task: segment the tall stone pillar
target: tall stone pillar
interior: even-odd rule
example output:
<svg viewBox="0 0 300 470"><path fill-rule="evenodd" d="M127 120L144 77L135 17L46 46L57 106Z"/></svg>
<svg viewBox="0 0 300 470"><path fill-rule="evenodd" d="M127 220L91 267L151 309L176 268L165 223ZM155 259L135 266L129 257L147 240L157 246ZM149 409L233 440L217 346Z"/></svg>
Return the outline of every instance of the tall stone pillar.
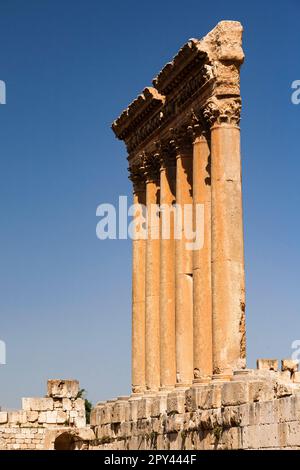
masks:
<svg viewBox="0 0 300 470"><path fill-rule="evenodd" d="M145 390L145 267L146 245L146 240L143 234L141 225L144 214L143 209L146 203L146 187L144 177L141 171L136 168L130 168L130 178L133 184L133 202L134 206L133 223L132 262L132 393L143 393Z"/></svg>
<svg viewBox="0 0 300 470"><path fill-rule="evenodd" d="M194 216L194 231L197 231L197 240L201 238L199 233L202 229L203 241L203 245L195 247L193 251L193 339L194 383L200 383L207 382L211 379L212 373L212 302L211 279L211 195L210 150L206 134L199 125L194 128L193 157L193 194ZM201 221L201 207L203 218Z"/></svg>
<svg viewBox="0 0 300 470"><path fill-rule="evenodd" d="M185 136L175 141L176 149L176 204L182 215L181 236L175 240L175 262L176 280L175 284L176 288L175 299L176 305L175 309L176 313L176 386L181 387L189 386L192 382L193 378L193 293L192 262L192 250L187 249L187 244L192 241L186 239L185 225L188 221L185 215L188 209L186 205L192 206L192 147L191 143Z"/></svg>
<svg viewBox="0 0 300 470"><path fill-rule="evenodd" d="M176 180L176 160L170 149L163 149L161 155L160 186L161 222L160 227L161 231L160 244L160 372L161 390L166 390L174 387L176 382L176 364L175 341L175 253L174 230L174 211Z"/></svg>
<svg viewBox="0 0 300 470"><path fill-rule="evenodd" d="M146 181L147 228L146 253L145 284L146 282L146 335L145 340L146 362L145 368L146 376L146 390L153 392L157 391L160 386L160 329L159 306L160 276L160 228L159 205L160 200L159 179L159 173L160 165L158 157L146 157L144 161Z"/></svg>
<svg viewBox="0 0 300 470"><path fill-rule="evenodd" d="M241 179L240 142L239 124L241 103L239 98L229 98L219 99L212 97L205 108L204 114L211 124L211 141L212 213L212 297L213 319L213 379L226 380L230 379L234 370L245 367L245 291L244 268L243 231Z"/></svg>

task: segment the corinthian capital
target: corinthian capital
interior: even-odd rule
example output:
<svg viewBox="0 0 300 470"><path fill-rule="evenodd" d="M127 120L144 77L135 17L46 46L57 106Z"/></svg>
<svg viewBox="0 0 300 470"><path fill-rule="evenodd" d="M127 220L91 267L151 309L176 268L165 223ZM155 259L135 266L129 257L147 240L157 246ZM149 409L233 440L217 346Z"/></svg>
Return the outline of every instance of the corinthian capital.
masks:
<svg viewBox="0 0 300 470"><path fill-rule="evenodd" d="M220 99L213 96L206 104L203 110L203 115L211 127L215 124L229 124L233 125L238 126L240 121L241 105L241 101L240 97L236 97L224 98Z"/></svg>
<svg viewBox="0 0 300 470"><path fill-rule="evenodd" d="M129 174L129 179L132 181L133 185L133 192L135 193L143 191L145 191L145 177L143 169L138 165L132 165L128 168Z"/></svg>
<svg viewBox="0 0 300 470"><path fill-rule="evenodd" d="M144 154L143 157L143 165L144 173L146 180L147 181L159 182L160 170L160 159L158 154L157 153L155 154Z"/></svg>

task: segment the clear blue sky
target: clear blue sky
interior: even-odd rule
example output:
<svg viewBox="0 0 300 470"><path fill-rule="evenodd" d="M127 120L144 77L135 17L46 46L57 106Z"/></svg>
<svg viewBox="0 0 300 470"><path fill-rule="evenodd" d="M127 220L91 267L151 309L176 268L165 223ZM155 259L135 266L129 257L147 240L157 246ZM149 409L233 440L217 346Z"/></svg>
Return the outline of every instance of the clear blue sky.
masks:
<svg viewBox="0 0 300 470"><path fill-rule="evenodd" d="M133 0L109 2L97 0L0 0L0 78L7 84L7 104L0 107L0 209L1 219L0 242L1 251L0 272L0 338L7 343L7 365L0 367L0 404L4 407L20 407L20 396L43 396L47 378L78 378L93 402L129 392L130 374L131 241L99 241L95 234L97 205L103 202L116 203L119 194L130 194L125 147L115 139L110 127L112 121L190 37L202 37L222 19L238 20L243 23L246 60L242 70L242 90L243 102L242 135L247 298L248 364L253 367L256 357L283 357L291 355L291 342L300 337L299 277L300 269L299 177L300 169L299 147L300 107L291 104L291 81L300 79L299 58L300 31L299 27L300 7L298 0L287 0L283 3L271 1L200 1L154 0L147 2Z"/></svg>

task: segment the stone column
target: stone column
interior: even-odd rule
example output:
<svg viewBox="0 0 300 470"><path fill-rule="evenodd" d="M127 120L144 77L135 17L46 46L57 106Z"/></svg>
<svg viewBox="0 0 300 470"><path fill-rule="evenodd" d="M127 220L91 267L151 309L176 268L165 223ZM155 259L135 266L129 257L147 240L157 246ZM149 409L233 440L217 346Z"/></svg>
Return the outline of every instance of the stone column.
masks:
<svg viewBox="0 0 300 470"><path fill-rule="evenodd" d="M184 136L175 140L176 150L176 204L182 215L181 234L180 239L176 239L175 244L175 257L176 285L175 299L176 305L175 309L176 313L176 386L181 387L189 386L192 382L193 378L193 290L192 267L192 250L187 250L187 245L191 240L187 241L185 234L184 226L187 221L184 216L185 205L192 207L192 143Z"/></svg>
<svg viewBox="0 0 300 470"><path fill-rule="evenodd" d="M143 393L145 390L145 267L146 245L146 239L143 235L142 228L142 220L145 215L143 209L146 203L146 188L144 176L138 168L131 167L130 170L130 178L133 183L133 201L134 205L133 224L132 262L132 392L135 394Z"/></svg>
<svg viewBox="0 0 300 470"><path fill-rule="evenodd" d="M161 158L160 183L161 223L160 252L160 372L161 390L166 390L174 387L176 382L175 328L175 253L174 230L174 211L176 180L176 162L175 155L172 155L172 149L162 149Z"/></svg>
<svg viewBox="0 0 300 470"><path fill-rule="evenodd" d="M232 98L218 99L214 97L207 104L204 110L204 115L209 121L211 125L211 131L212 223L212 297L213 319L213 379L226 380L231 378L233 371L245 367L245 296L244 273L243 229L242 206L240 146L240 133L239 126L241 102L239 98Z"/></svg>
<svg viewBox="0 0 300 470"><path fill-rule="evenodd" d="M145 339L146 361L146 390L154 392L160 388L160 330L159 307L160 275L160 228L159 205L160 198L159 183L159 174L160 164L159 159L156 157L145 157L144 162L146 181L147 230L148 229L146 244L146 269L145 273L146 291L146 335ZM157 210L154 209L157 204Z"/></svg>
<svg viewBox="0 0 300 470"><path fill-rule="evenodd" d="M194 378L193 383L201 383L210 381L212 374L212 303L211 280L211 185L210 150L206 134L199 125L194 128L193 157L193 194L194 216L194 231L197 231L197 236L200 244L200 231L202 231L203 237L203 245L195 248L193 251L193 344ZM203 219L199 218L197 214L201 214L199 207L201 205L203 212ZM205 224L201 226L198 224Z"/></svg>

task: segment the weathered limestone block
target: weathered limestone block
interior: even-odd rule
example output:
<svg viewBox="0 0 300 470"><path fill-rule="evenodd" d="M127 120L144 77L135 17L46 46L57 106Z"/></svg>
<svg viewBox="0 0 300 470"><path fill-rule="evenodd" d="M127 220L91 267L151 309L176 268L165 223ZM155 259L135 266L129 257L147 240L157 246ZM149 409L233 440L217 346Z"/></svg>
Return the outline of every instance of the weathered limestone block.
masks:
<svg viewBox="0 0 300 470"><path fill-rule="evenodd" d="M167 413L170 414L174 414L176 413L180 414L185 412L185 390L181 390L177 390L169 393L167 397Z"/></svg>
<svg viewBox="0 0 300 470"><path fill-rule="evenodd" d="M62 407L64 411L68 411L72 410L72 403L71 399L67 398L63 398L62 401ZM78 399L74 402L77 402L77 400L81 400L82 399Z"/></svg>
<svg viewBox="0 0 300 470"><path fill-rule="evenodd" d="M243 381L244 382L232 382L224 383L222 389L222 406L230 406L243 404L248 402L249 396L248 383Z"/></svg>
<svg viewBox="0 0 300 470"><path fill-rule="evenodd" d="M284 371L288 371L292 373L293 373L297 372L298 368L298 362L297 360L289 359L282 359L281 364L281 370Z"/></svg>
<svg viewBox="0 0 300 470"><path fill-rule="evenodd" d="M292 385L294 384L282 383L276 383L275 386L275 393L277 398L279 398L292 395L293 394L293 390Z"/></svg>
<svg viewBox="0 0 300 470"><path fill-rule="evenodd" d="M27 421L31 423L32 423L38 420L39 414L37 411L28 411L27 414Z"/></svg>
<svg viewBox="0 0 300 470"><path fill-rule="evenodd" d="M46 412L40 412L38 418L38 423L41 424L46 423L47 419L47 415Z"/></svg>
<svg viewBox="0 0 300 470"><path fill-rule="evenodd" d="M78 411L84 411L85 409L85 400L82 398L77 398L73 403L74 409Z"/></svg>
<svg viewBox="0 0 300 470"><path fill-rule="evenodd" d="M47 382L48 397L59 398L76 398L79 392L79 382L76 380L60 380L52 379Z"/></svg>
<svg viewBox="0 0 300 470"><path fill-rule="evenodd" d="M274 390L274 386L272 382L264 380L253 380L255 381L250 381L248 382L249 392L249 400L250 402L265 401L272 400L275 396Z"/></svg>
<svg viewBox="0 0 300 470"><path fill-rule="evenodd" d="M75 427L80 428L84 428L86 425L86 421L85 417L81 417L79 416L74 418L74 423Z"/></svg>
<svg viewBox="0 0 300 470"><path fill-rule="evenodd" d="M291 371L287 369L286 369L282 371L279 371L279 376L280 380L281 380L285 382L290 382L291 380Z"/></svg>
<svg viewBox="0 0 300 470"><path fill-rule="evenodd" d="M165 423L166 427L165 429L166 429L167 434L169 434L175 432L177 433L182 430L184 421L184 417L182 415L178 414L173 414L175 415L168 416Z"/></svg>
<svg viewBox="0 0 300 470"><path fill-rule="evenodd" d="M167 409L167 396L169 396L165 393L158 393L153 399L151 410L151 416L154 417L158 417L162 414L166 413Z"/></svg>
<svg viewBox="0 0 300 470"><path fill-rule="evenodd" d="M57 410L57 416L56 420L57 424L66 424L68 421L68 416L66 412L62 410Z"/></svg>
<svg viewBox="0 0 300 470"><path fill-rule="evenodd" d="M136 421L138 418L138 404L141 399L142 398L131 397L128 402L129 402L129 408L130 406L129 413L129 420L132 421Z"/></svg>
<svg viewBox="0 0 300 470"><path fill-rule="evenodd" d="M217 408L221 407L222 385L220 384L211 384L209 385L196 385L192 387L191 392L192 397L191 406L191 410L204 409L210 409Z"/></svg>
<svg viewBox="0 0 300 470"><path fill-rule="evenodd" d="M54 407L52 398L22 398L22 409L28 411L49 411L53 410Z"/></svg>
<svg viewBox="0 0 300 470"><path fill-rule="evenodd" d="M262 370L267 369L265 370L270 370L277 371L278 369L278 360L276 359L258 359L257 362L257 369Z"/></svg>
<svg viewBox="0 0 300 470"><path fill-rule="evenodd" d="M145 397L138 401L138 406L137 415L138 419L148 418L151 417L151 412L152 402L154 397L148 396L149 397Z"/></svg>
<svg viewBox="0 0 300 470"><path fill-rule="evenodd" d="M295 372L293 375L293 382L296 383L300 383L300 372Z"/></svg>
<svg viewBox="0 0 300 470"><path fill-rule="evenodd" d="M112 401L107 401L106 403L100 411L101 415L101 424L108 424L111 422L112 412L112 407L116 400L110 400Z"/></svg>
<svg viewBox="0 0 300 470"><path fill-rule="evenodd" d="M12 412L8 412L8 419L9 423L16 425L24 424L27 422L27 418L26 411L14 411Z"/></svg>
<svg viewBox="0 0 300 470"><path fill-rule="evenodd" d="M4 424L8 422L8 413L3 411L2 413L0 410L0 424Z"/></svg>
<svg viewBox="0 0 300 470"><path fill-rule="evenodd" d="M46 423L49 424L56 424L57 422L57 412L56 410L54 411L47 411L46 414Z"/></svg>
<svg viewBox="0 0 300 470"><path fill-rule="evenodd" d="M126 408L129 406L128 401L128 397L120 397L115 403L112 409L112 422L115 423L120 423L125 421L126 419Z"/></svg>

